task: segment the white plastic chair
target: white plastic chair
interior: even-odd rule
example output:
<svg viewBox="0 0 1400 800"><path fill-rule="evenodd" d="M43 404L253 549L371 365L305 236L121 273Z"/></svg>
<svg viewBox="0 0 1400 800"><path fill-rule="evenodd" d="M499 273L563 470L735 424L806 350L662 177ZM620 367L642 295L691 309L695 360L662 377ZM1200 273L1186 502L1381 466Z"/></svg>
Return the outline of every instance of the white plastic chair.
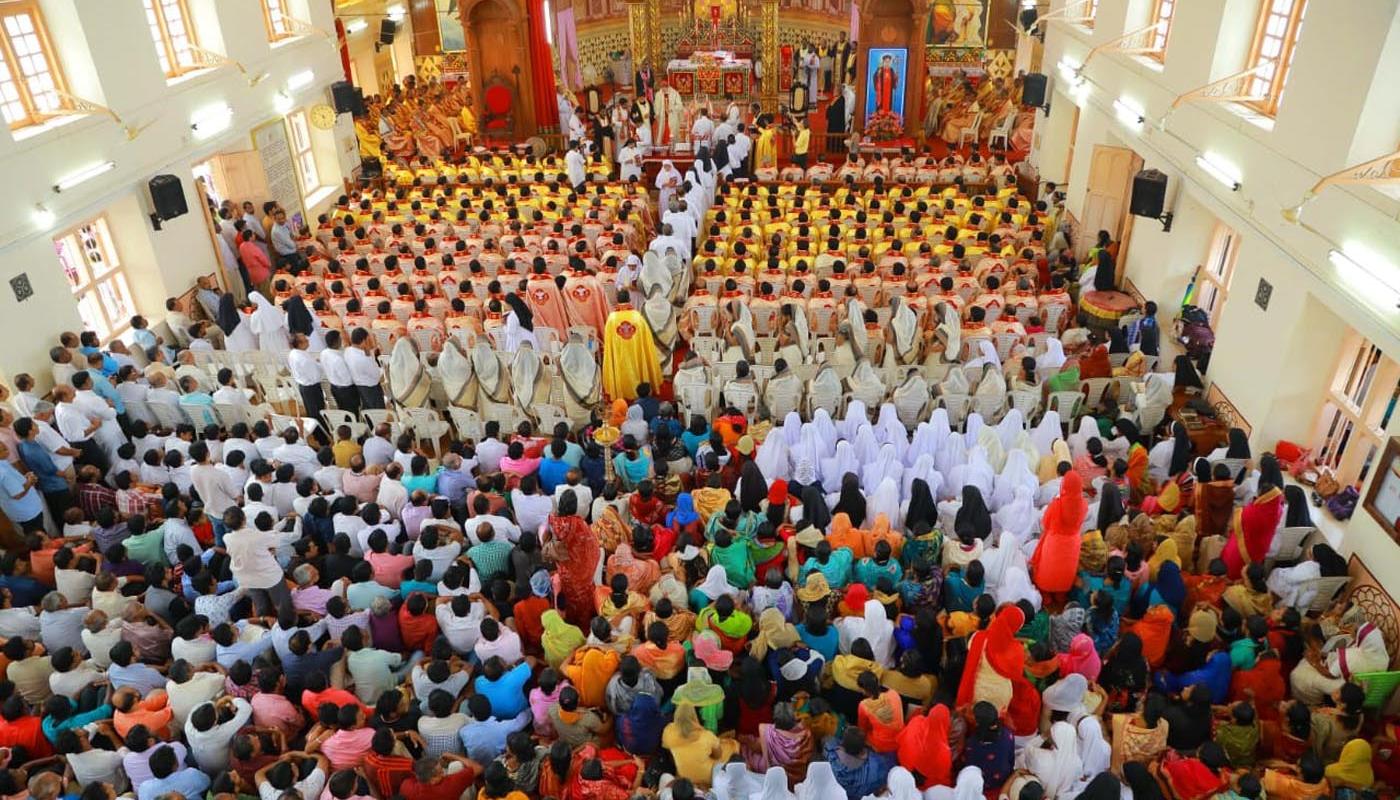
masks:
<svg viewBox="0 0 1400 800"><path fill-rule="evenodd" d="M1078 391L1061 391L1050 394L1049 409L1057 411L1063 423L1072 423L1082 405L1084 398L1082 393Z"/></svg>
<svg viewBox="0 0 1400 800"><path fill-rule="evenodd" d="M368 432L367 426L350 412L338 409L324 409L321 414L327 430L333 434L342 425L349 427L353 438L357 439Z"/></svg>
<svg viewBox="0 0 1400 800"><path fill-rule="evenodd" d="M999 421L1005 407L1006 399L1004 395L978 395L973 398L976 410L988 425Z"/></svg>
<svg viewBox="0 0 1400 800"><path fill-rule="evenodd" d="M1009 135L1014 124L1016 114L1012 112L1006 115L1000 123L996 124L989 134L988 143L988 147L995 147L997 141L1001 140L1004 149L1009 149Z"/></svg>
<svg viewBox="0 0 1400 800"><path fill-rule="evenodd" d="M426 441L430 443L434 457L440 457L441 453L440 441L442 437L447 435L451 431L451 426L443 420L440 414L432 409L419 407L401 409L400 418L405 428L411 430L416 442Z"/></svg>
<svg viewBox="0 0 1400 800"><path fill-rule="evenodd" d="M978 112L975 116L969 127L962 128L959 132L958 146L960 147L970 142L975 144L978 140L978 134L983 116L983 112Z"/></svg>
<svg viewBox="0 0 1400 800"><path fill-rule="evenodd" d="M1009 396L1011 407L1021 412L1025 420L1030 421L1039 410L1042 397L1040 392L1036 389L1024 389L1010 392Z"/></svg>
<svg viewBox="0 0 1400 800"><path fill-rule="evenodd" d="M484 436L484 424L477 411L454 405L450 405L445 409L459 437L479 442Z"/></svg>

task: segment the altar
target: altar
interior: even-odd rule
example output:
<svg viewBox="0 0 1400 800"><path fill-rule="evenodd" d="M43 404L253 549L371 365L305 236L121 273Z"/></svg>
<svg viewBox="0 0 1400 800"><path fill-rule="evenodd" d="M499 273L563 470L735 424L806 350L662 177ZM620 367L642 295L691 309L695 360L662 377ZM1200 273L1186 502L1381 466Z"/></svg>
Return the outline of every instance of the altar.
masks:
<svg viewBox="0 0 1400 800"><path fill-rule="evenodd" d="M722 96L730 98L750 93L750 84L752 73L752 59L739 57L731 51L695 51L689 57L672 59L667 65L668 78L671 86L684 96Z"/></svg>

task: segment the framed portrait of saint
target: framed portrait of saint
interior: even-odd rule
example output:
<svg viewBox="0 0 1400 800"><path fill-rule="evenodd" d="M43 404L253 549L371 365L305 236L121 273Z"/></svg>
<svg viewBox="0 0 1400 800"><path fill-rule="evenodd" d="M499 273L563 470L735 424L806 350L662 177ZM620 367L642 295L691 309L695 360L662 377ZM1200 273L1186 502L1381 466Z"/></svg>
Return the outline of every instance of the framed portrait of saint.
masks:
<svg viewBox="0 0 1400 800"><path fill-rule="evenodd" d="M869 52L865 113L866 119L879 116L893 115L902 119L905 111L906 74L908 62L908 52L906 48L872 48Z"/></svg>
<svg viewBox="0 0 1400 800"><path fill-rule="evenodd" d="M436 6L441 44L441 51L445 53L466 51L466 44L465 33L460 15L459 0L436 0Z"/></svg>

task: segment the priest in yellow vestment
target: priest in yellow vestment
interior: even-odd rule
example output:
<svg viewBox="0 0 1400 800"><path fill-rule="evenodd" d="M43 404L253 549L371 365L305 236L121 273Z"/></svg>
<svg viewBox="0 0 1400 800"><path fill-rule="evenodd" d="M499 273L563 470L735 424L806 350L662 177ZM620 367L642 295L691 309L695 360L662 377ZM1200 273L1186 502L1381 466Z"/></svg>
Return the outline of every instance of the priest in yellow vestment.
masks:
<svg viewBox="0 0 1400 800"><path fill-rule="evenodd" d="M630 298L626 290L619 290L617 298L617 305L607 318L604 331L603 372L603 386L608 398L632 401L638 397L637 386L644 381L655 389L660 386L662 379L658 352L654 343L652 332L641 313L630 304Z"/></svg>

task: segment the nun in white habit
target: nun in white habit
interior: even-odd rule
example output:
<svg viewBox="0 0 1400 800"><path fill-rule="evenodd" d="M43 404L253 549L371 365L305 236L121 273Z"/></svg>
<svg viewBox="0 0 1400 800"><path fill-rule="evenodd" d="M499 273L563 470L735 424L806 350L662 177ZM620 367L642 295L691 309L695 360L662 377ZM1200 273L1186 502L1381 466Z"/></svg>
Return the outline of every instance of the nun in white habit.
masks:
<svg viewBox="0 0 1400 800"><path fill-rule="evenodd" d="M886 789L878 794L867 794L861 800L923 800L924 796L919 790L912 773L902 766L894 766L888 774L886 781Z"/></svg>
<svg viewBox="0 0 1400 800"><path fill-rule="evenodd" d="M909 441L909 434L903 423L899 420L897 410L893 403L886 402L881 405L875 427L876 437L881 442L895 445L902 460Z"/></svg>
<svg viewBox="0 0 1400 800"><path fill-rule="evenodd" d="M837 781L829 763L825 761L813 761L808 764L806 778L795 786L795 800L847 800L846 792Z"/></svg>
<svg viewBox="0 0 1400 800"><path fill-rule="evenodd" d="M824 447L823 456L829 455L834 450L837 440L841 437L838 424L834 422L831 412L824 408L819 408L812 414L812 422Z"/></svg>
<svg viewBox="0 0 1400 800"><path fill-rule="evenodd" d="M771 431L758 450L755 461L764 477L770 484L776 480L782 479L786 481L790 475L790 457L786 437L778 431Z"/></svg>
<svg viewBox="0 0 1400 800"><path fill-rule="evenodd" d="M904 521L900 501L900 490L898 481L892 477L885 477L876 487L874 491L869 494L867 501L867 519L873 520L877 516L883 513L888 520L892 529L896 531L902 530Z"/></svg>
<svg viewBox="0 0 1400 800"><path fill-rule="evenodd" d="M787 774L784 768L779 766L769 767L763 778L762 786L755 800L795 800L795 795L787 787Z"/></svg>
<svg viewBox="0 0 1400 800"><path fill-rule="evenodd" d="M1057 374L1066 362L1067 358L1064 352L1062 342L1057 338L1052 337L1046 340L1046 352L1037 357L1037 374L1043 379Z"/></svg>
<svg viewBox="0 0 1400 800"><path fill-rule="evenodd" d="M836 443L835 451L832 457L823 459L820 468L823 491L829 494L840 491L843 477L848 473L860 474L860 462L856 455L852 443L844 439Z"/></svg>
<svg viewBox="0 0 1400 800"><path fill-rule="evenodd" d="M1019 491L1023 489L1032 497L1039 486L1038 477L1031 471L1025 451L1013 450L1007 455L1004 467L995 479L993 492L989 500L989 508L994 511L1011 504Z"/></svg>
<svg viewBox="0 0 1400 800"><path fill-rule="evenodd" d="M1045 790L1046 800L1068 799L1073 797L1073 789L1079 780L1081 766L1079 754L1077 730L1070 723L1061 721L1052 725L1049 739L1054 749L1045 749L1039 745L1039 736L1023 751L1024 767L1036 776Z"/></svg>
<svg viewBox="0 0 1400 800"><path fill-rule="evenodd" d="M963 484L963 472L967 459L966 447L961 434L951 433L945 441L936 458L936 466L940 474L944 476L944 482L939 497L946 500L960 497Z"/></svg>
<svg viewBox="0 0 1400 800"><path fill-rule="evenodd" d="M853 439L858 428L863 425L868 426L870 422L866 404L861 399L854 399L847 405L845 416L837 426L838 433L844 438Z"/></svg>
<svg viewBox="0 0 1400 800"><path fill-rule="evenodd" d="M250 331L257 337L258 349L274 355L280 359L285 359L290 349L289 338L289 331L285 312L276 306L259 292L255 291L248 296L255 308L248 321Z"/></svg>
<svg viewBox="0 0 1400 800"><path fill-rule="evenodd" d="M903 500L903 507L906 509L911 495L913 482L918 479L923 479L926 483L932 496L936 499L943 484L943 476L937 471L933 455L926 454L919 457L913 466L905 470L901 486L901 496Z"/></svg>
<svg viewBox="0 0 1400 800"><path fill-rule="evenodd" d="M715 766L712 775L711 793L715 800L747 800L762 791L764 779L759 773L749 771L743 761L737 760Z"/></svg>
<svg viewBox="0 0 1400 800"><path fill-rule="evenodd" d="M1031 441L1042 458L1050 454L1055 441L1063 437L1060 416L1056 410L1047 410L1039 423L1031 432Z"/></svg>
<svg viewBox="0 0 1400 800"><path fill-rule="evenodd" d="M843 617L835 623L838 630L838 641L841 653L850 653L851 644L858 639L864 639L870 644L875 661L886 668L892 667L893 637L893 624L888 618L882 604L877 600L866 600L863 615L858 617L852 616Z"/></svg>
<svg viewBox="0 0 1400 800"><path fill-rule="evenodd" d="M896 488L900 485L904 469L896 453L893 445L887 444L880 446L877 456L871 461L863 461L864 465L861 473L863 490L868 493L874 491L883 480L892 479Z"/></svg>
<svg viewBox="0 0 1400 800"><path fill-rule="evenodd" d="M958 773L955 780L955 786L932 786L924 794L925 800L982 800L984 796L984 776L979 766L973 765L962 768Z"/></svg>
<svg viewBox="0 0 1400 800"><path fill-rule="evenodd" d="M876 437L872 427L867 423L856 428L854 436L848 438L852 439L857 457L863 465L872 464L880 455L882 446Z"/></svg>
<svg viewBox="0 0 1400 800"><path fill-rule="evenodd" d="M1097 438L1104 444L1106 450L1108 443L1100 432L1096 419L1091 415L1086 415L1081 418L1079 428L1068 437L1067 443L1069 444L1072 454L1076 459L1083 455L1087 452L1088 439Z"/></svg>
<svg viewBox="0 0 1400 800"><path fill-rule="evenodd" d="M996 511L993 516L995 525L1005 533L1010 533L1023 540L1027 539L1036 528L1038 520L1035 498L1037 490L1023 485L1013 489L1012 500Z"/></svg>
<svg viewBox="0 0 1400 800"><path fill-rule="evenodd" d="M930 420L919 423L915 430L909 445L904 454L904 459L906 466L913 466L924 455L935 457L942 439Z"/></svg>

